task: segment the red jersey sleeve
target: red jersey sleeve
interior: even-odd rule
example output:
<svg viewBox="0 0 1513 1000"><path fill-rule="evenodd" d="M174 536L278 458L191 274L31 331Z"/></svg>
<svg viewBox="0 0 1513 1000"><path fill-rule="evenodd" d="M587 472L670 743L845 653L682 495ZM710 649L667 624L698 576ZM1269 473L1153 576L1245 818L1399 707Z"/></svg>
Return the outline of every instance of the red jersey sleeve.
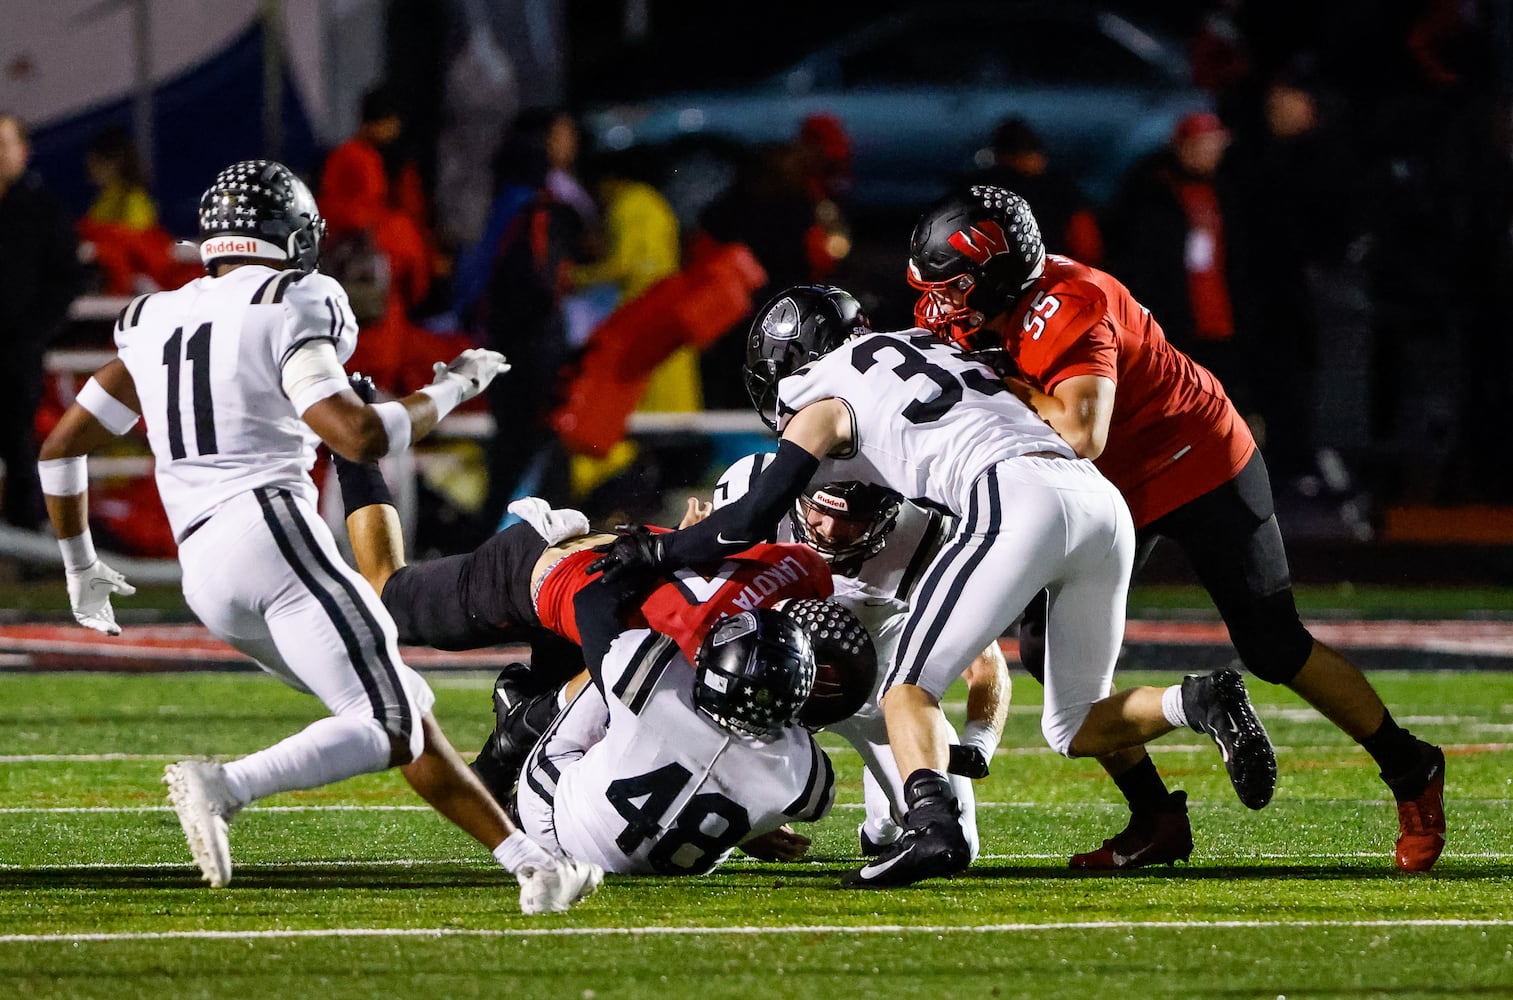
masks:
<svg viewBox="0 0 1513 1000"><path fill-rule="evenodd" d="M647 627L674 639L692 664L704 635L718 618L761 607L770 607L784 599L827 598L834 592L830 566L809 546L792 543L760 543L714 566L675 571L671 580L653 589L642 604L639 615L629 616L626 628ZM581 643L573 601L578 591L599 576L587 567L602 554L586 548L566 556L547 571L535 599L541 625L570 640Z"/></svg>
<svg viewBox="0 0 1513 1000"><path fill-rule="evenodd" d="M1023 373L1043 391L1051 393L1057 383L1071 377L1090 374L1117 380L1117 337L1107 318L1107 299L1101 290L1089 282L1058 277L1055 271L1048 270L1047 275L1026 292L1011 318L1005 344Z"/></svg>
<svg viewBox="0 0 1513 1000"><path fill-rule="evenodd" d="M829 564L807 545L788 543L760 543L722 562L710 573L686 569L677 571L671 581L656 588L641 606L649 628L673 638L692 664L699 646L711 626L719 618L760 607L771 607L783 599L828 598L834 591Z"/></svg>

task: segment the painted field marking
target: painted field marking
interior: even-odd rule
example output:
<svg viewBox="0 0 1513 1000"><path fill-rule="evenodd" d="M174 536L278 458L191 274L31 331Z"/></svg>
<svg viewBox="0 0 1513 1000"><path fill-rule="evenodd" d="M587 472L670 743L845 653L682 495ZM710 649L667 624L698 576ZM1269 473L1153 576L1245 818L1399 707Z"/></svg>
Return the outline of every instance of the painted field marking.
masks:
<svg viewBox="0 0 1513 1000"><path fill-rule="evenodd" d="M1513 927L1511 919L1409 919L1361 920L1194 920L1172 921L1101 921L991 924L979 925L823 925L678 927L656 925L632 927L496 928L332 928L236 931L194 930L151 932L107 932L60 934L0 934L0 943L67 943L170 940L237 940L353 937L410 938L472 937L481 938L677 936L725 935L743 936L814 934L883 935L1008 934L1109 930L1124 931L1141 930L1343 928L1447 928L1456 929Z"/></svg>

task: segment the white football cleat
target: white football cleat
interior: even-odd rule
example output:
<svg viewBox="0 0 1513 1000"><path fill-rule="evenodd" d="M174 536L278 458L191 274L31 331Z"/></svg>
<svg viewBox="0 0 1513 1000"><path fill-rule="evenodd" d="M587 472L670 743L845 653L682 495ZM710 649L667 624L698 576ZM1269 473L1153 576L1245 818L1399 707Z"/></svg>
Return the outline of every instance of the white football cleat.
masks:
<svg viewBox="0 0 1513 1000"><path fill-rule="evenodd" d="M521 887L520 906L523 913L529 915L551 912L565 912L573 905L593 894L602 881L603 871L597 864L566 858L558 858L556 867L550 869L526 866L517 870L516 875Z"/></svg>
<svg viewBox="0 0 1513 1000"><path fill-rule="evenodd" d="M221 763L205 760L187 760L166 766L163 779L168 788L168 798L177 815L194 859L210 887L225 887L231 879L232 869L227 824L240 807L227 788Z"/></svg>

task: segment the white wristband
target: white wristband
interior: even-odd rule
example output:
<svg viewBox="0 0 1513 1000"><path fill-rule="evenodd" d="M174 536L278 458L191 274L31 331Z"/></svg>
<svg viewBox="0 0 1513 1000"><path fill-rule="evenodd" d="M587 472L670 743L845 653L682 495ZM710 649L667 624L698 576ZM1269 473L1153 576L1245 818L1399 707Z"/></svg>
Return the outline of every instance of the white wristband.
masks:
<svg viewBox="0 0 1513 1000"><path fill-rule="evenodd" d="M83 570L97 561L98 557L92 539L90 530L86 528L80 535L59 539L59 544L66 570L72 572Z"/></svg>
<svg viewBox="0 0 1513 1000"><path fill-rule="evenodd" d="M51 496L75 496L86 492L88 483L87 460L86 456L74 456L57 459L38 461L38 469L41 488L44 494Z"/></svg>
<svg viewBox="0 0 1513 1000"><path fill-rule="evenodd" d="M428 395L433 401L437 410L437 418L438 422L459 405L462 399L463 387L457 379L449 378L439 383L433 383L421 388L418 392Z"/></svg>
<svg viewBox="0 0 1513 1000"><path fill-rule="evenodd" d="M139 415L107 392L95 377L91 377L78 392L75 398L76 403L91 414L104 427L114 435L121 436L128 432L137 422Z"/></svg>
<svg viewBox="0 0 1513 1000"><path fill-rule="evenodd" d="M403 403L396 400L383 403L373 404L371 408L380 419L386 432L388 443L387 455L392 456L404 452L410 445L413 427L410 416Z"/></svg>

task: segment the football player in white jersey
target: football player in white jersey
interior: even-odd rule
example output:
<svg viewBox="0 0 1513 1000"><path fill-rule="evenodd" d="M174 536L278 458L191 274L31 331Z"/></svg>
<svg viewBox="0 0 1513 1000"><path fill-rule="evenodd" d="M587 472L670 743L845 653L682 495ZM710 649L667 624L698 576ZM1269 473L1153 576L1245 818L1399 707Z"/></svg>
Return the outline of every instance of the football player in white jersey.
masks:
<svg viewBox="0 0 1513 1000"><path fill-rule="evenodd" d="M575 599L585 658L593 678L547 728L526 760L515 799L522 828L538 841L622 874L702 875L721 864L736 846L777 834L793 821L814 822L825 816L834 800L834 774L830 761L798 719L815 681L814 651L802 619L806 606L828 604L816 599L789 602L786 613L762 607L720 618L701 641L692 667L674 639L642 628L621 632L620 608L627 601L599 580L583 588Z"/></svg>
<svg viewBox="0 0 1513 1000"><path fill-rule="evenodd" d="M270 160L233 163L219 173L199 203L201 254L209 274L176 290L138 297L123 310L114 329L118 355L91 378L42 447L40 466L50 519L62 546L74 615L86 627L118 635L109 596L134 590L94 552L87 521L87 454L145 417L159 492L178 544L186 601L208 628L280 679L321 699L332 714L277 744L228 764L191 759L167 766L164 780L195 860L211 887L226 886L232 872L227 823L256 799L395 767L434 808L484 845L521 884L520 906L528 913L564 910L594 890L603 874L592 864L557 858L517 830L453 750L430 711L435 699L424 679L400 659L393 620L360 577L345 564L315 507L316 489L309 475L318 442L352 458L369 459L401 451L464 400L477 396L506 365L497 353L472 349L437 370L435 382L398 401L369 406L351 391L342 364L355 345L356 325L341 285L315 271L324 225L310 191L288 168Z"/></svg>
<svg viewBox="0 0 1513 1000"><path fill-rule="evenodd" d="M890 664L909 601L924 570L949 537L953 519L939 511L908 501L892 490L872 484L851 481L808 486L776 530L777 541L797 540L809 545L827 559L836 575L852 582L836 581L836 599L850 609L869 630L880 664ZM967 719L960 742L952 741L948 771L961 809L959 820L974 860L979 849L973 788L969 779L986 777L1000 738L1012 688L1004 655L996 640L989 643L962 674L968 685ZM862 758L865 818L857 830L863 856L875 856L903 834L896 820L906 809L902 777L887 743L887 731L879 701L886 675L880 672L865 704L842 721L826 727L850 742ZM722 473L713 490L711 509L718 509L740 498L776 455L766 452L744 456Z"/></svg>
<svg viewBox="0 0 1513 1000"><path fill-rule="evenodd" d="M1185 724L1216 739L1241 802L1258 809L1269 801L1275 786L1276 756L1235 670L1190 677L1168 688L1138 687L1111 693L1113 670L1122 638L1134 534L1129 510L1117 490L1006 388L993 370L923 332L872 333L854 297L831 286L797 286L777 295L757 314L748 341L746 383L758 412L781 437L777 458L743 498L688 529L669 534L625 533L597 564L612 579L707 561L770 530L810 481L861 480L944 506L960 519L953 537L927 569L889 670L882 702L893 752L906 781L905 834L877 859L842 880L858 888L891 887L960 872L970 861L958 821L959 807L946 775L950 734L938 698L976 654L1005 631L1031 596L1050 589L1042 732L1050 747L1069 756L1096 756L1150 741Z"/></svg>

